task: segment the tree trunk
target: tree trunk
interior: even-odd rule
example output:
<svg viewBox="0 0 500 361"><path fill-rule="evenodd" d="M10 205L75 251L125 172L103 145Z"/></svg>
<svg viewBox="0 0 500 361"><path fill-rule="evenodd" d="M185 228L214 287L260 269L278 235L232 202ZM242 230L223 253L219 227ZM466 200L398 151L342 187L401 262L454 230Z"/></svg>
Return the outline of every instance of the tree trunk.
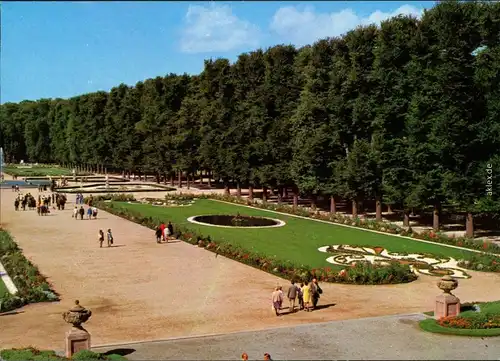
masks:
<svg viewBox="0 0 500 361"><path fill-rule="evenodd" d="M283 195L282 197L283 189L280 185L280 187L278 187L278 197L277 202L278 200L278 205L281 205L283 200Z"/></svg>
<svg viewBox="0 0 500 361"><path fill-rule="evenodd" d="M187 188L189 191L190 187L190 177L188 171L186 174L186 182Z"/></svg>
<svg viewBox="0 0 500 361"><path fill-rule="evenodd" d="M410 227L410 221L409 210L405 209L404 208L404 213L403 226L406 227Z"/></svg>
<svg viewBox="0 0 500 361"><path fill-rule="evenodd" d="M335 215L336 213L336 200L334 196L331 196L330 199L330 211L331 215Z"/></svg>
<svg viewBox="0 0 500 361"><path fill-rule="evenodd" d="M263 187L262 199L264 203L267 202L267 195L268 189L267 187Z"/></svg>
<svg viewBox="0 0 500 361"><path fill-rule="evenodd" d="M208 187L211 188L211 179L212 175L210 169L207 173L208 179Z"/></svg>
<svg viewBox="0 0 500 361"><path fill-rule="evenodd" d="M165 173L163 173L163 179L164 185L167 185L167 174Z"/></svg>
<svg viewBox="0 0 500 361"><path fill-rule="evenodd" d="M204 174L203 170L200 170L200 185L203 185L204 184L203 177L204 176L203 172Z"/></svg>
<svg viewBox="0 0 500 361"><path fill-rule="evenodd" d="M312 195L311 198L311 209L312 211L316 211L317 210L317 206L316 203L317 199L316 195Z"/></svg>
<svg viewBox="0 0 500 361"><path fill-rule="evenodd" d="M358 201L356 200L352 200L352 214L353 218L356 218L358 215Z"/></svg>
<svg viewBox="0 0 500 361"><path fill-rule="evenodd" d="M284 199L288 198L288 191L287 187L284 187L283 190L283 198L286 198Z"/></svg>
<svg viewBox="0 0 500 361"><path fill-rule="evenodd" d="M249 185L248 189L249 191L248 199L251 201L253 201L254 197L254 189L252 185Z"/></svg>
<svg viewBox="0 0 500 361"><path fill-rule="evenodd" d="M293 191L293 208L296 209L297 209L298 205L298 190L295 188Z"/></svg>
<svg viewBox="0 0 500 361"><path fill-rule="evenodd" d="M230 194L230 190L229 183L226 181L224 181L224 194L229 196Z"/></svg>
<svg viewBox="0 0 500 361"><path fill-rule="evenodd" d="M381 220L382 222L382 207L381 200L378 198L377 197L376 204L376 221L380 222Z"/></svg>
<svg viewBox="0 0 500 361"><path fill-rule="evenodd" d="M439 215L440 213L440 208L438 203L437 202L434 206L433 215L433 230L435 231L439 231L440 223Z"/></svg>
<svg viewBox="0 0 500 361"><path fill-rule="evenodd" d="M240 198L241 198L242 193L241 186L240 182L238 182L236 183L237 191L237 197Z"/></svg>
<svg viewBox="0 0 500 361"><path fill-rule="evenodd" d="M170 185L173 186L175 185L175 181L174 176L171 172L170 179Z"/></svg>
<svg viewBox="0 0 500 361"><path fill-rule="evenodd" d="M157 184L160 184L161 180L160 178L160 174L158 171L156 175L156 180Z"/></svg>
<svg viewBox="0 0 500 361"><path fill-rule="evenodd" d="M474 229L473 214L471 213L467 213L466 218L466 237L473 238L474 238Z"/></svg>
<svg viewBox="0 0 500 361"><path fill-rule="evenodd" d="M181 188L182 188L182 172L180 171L178 171L178 187Z"/></svg>
<svg viewBox="0 0 500 361"><path fill-rule="evenodd" d="M387 207L387 213L391 214L392 212L392 208L390 204L388 204Z"/></svg>

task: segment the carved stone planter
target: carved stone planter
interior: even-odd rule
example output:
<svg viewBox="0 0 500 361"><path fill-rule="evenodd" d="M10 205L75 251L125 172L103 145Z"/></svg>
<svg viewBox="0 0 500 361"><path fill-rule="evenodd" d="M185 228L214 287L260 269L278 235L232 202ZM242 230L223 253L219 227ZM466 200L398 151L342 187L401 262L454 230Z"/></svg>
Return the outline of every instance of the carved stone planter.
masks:
<svg viewBox="0 0 500 361"><path fill-rule="evenodd" d="M444 292L442 294L436 297L434 315L435 319L439 319L443 317L450 317L457 316L460 312L460 300L450 292L458 287L458 281L447 275L441 278L437 283L438 288Z"/></svg>
<svg viewBox="0 0 500 361"><path fill-rule="evenodd" d="M86 309L80 305L78 300L75 301L75 306L62 314L64 320L73 326L66 334L65 343L65 353L67 358L73 357L72 355L82 350L90 350L91 346L91 339L90 334L81 326L91 317L92 313L90 310Z"/></svg>

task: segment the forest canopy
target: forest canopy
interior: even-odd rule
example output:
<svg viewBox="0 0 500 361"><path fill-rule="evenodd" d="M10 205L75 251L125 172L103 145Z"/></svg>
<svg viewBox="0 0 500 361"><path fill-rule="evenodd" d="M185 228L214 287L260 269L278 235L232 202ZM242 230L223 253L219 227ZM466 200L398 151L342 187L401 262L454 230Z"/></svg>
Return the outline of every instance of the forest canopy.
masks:
<svg viewBox="0 0 500 361"><path fill-rule="evenodd" d="M425 12L420 19L400 15L376 25L359 27L340 37L328 38L298 49L290 45L279 45L242 54L234 63L222 58L205 60L203 72L195 76L170 74L141 82L132 87L121 84L107 92L100 91L66 99L44 99L1 104L0 142L8 162L27 161L47 163L103 165L120 171L170 176L178 171L191 176L199 171L209 172L226 183L232 181L241 186L292 187L308 197L338 197L356 202L367 199L402 205L404 209L451 203L468 212L500 212L500 2L467 2L445 1Z"/></svg>

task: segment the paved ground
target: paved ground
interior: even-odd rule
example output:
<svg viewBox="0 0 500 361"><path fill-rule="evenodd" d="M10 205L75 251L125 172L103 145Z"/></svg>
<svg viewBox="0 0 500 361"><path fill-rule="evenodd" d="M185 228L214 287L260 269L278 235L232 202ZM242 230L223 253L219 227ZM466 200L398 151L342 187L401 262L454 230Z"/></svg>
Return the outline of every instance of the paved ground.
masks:
<svg viewBox="0 0 500 361"><path fill-rule="evenodd" d="M76 298L94 313L86 328L92 333L94 344L107 344L249 330L260 330L283 326L385 315L422 312L432 309L434 296L439 292L435 285L436 278L423 276L417 281L410 284L380 286L322 285L325 292L320 302L328 307L313 313L303 312L278 318L271 313L270 294L277 282L286 285L286 281L244 265L182 242L158 245L151 230L102 211L98 220L75 221L71 216L72 202L66 211L54 211L50 216L40 217L33 211L15 212L13 208L14 193L9 189L1 191L1 225L10 231L26 255L47 276L62 299L60 303L33 304L23 308L19 314L0 316L0 347L17 347L31 345L41 348L63 349L63 336L68 327L63 321L61 313L69 308ZM500 299L500 275L472 272L472 279L461 281L456 293L463 301L484 301ZM112 228L117 247L98 249L97 230ZM350 338L357 339L357 335L350 334Z"/></svg>
<svg viewBox="0 0 500 361"><path fill-rule="evenodd" d="M118 352L133 360L238 360L243 351L247 353L250 359L263 359L263 354L268 351L274 359L315 360L339 359L343 360L376 359L433 360L500 360L500 338L468 338L452 336L437 335L423 332L418 329L417 321L426 317L422 315L411 314L405 315L352 320L280 328L255 332L248 332L214 336L122 345L94 349L99 352Z"/></svg>

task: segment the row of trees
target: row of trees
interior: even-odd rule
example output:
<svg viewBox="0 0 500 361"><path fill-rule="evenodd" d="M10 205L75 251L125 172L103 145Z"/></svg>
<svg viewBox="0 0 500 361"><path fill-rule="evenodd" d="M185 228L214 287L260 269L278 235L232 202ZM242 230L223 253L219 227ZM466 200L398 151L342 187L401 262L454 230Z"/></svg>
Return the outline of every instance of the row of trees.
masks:
<svg viewBox="0 0 500 361"><path fill-rule="evenodd" d="M376 199L378 219L381 215L381 202L400 205L404 210L406 223L410 209L434 205L436 228L442 204L451 203L468 213L467 231L472 234L472 215L477 212L500 212L500 3L461 2L447 1L438 4L419 19L401 16L385 21L381 25L360 27L341 37L325 39L299 49L289 45L280 45L243 54L232 64L226 59L206 60L201 74L194 76L171 74L137 83L134 87L120 85L109 92L97 92L66 99L48 99L1 104L1 144L9 161L24 159L29 161L103 165L130 172L164 175L183 174L192 175L201 170L223 180L227 186L233 180L239 186L291 187L315 200L320 196L330 196L334 212L337 198L352 200L354 214L360 200Z"/></svg>

